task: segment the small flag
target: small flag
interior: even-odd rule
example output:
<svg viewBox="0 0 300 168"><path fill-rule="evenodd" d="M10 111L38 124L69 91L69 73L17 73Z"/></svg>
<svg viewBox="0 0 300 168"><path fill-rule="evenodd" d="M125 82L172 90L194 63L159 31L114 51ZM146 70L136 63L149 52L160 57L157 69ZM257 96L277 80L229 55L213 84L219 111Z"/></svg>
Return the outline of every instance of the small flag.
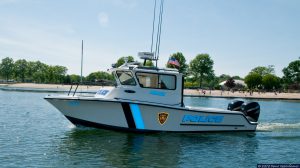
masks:
<svg viewBox="0 0 300 168"><path fill-rule="evenodd" d="M178 67L180 66L180 63L175 59L177 58L171 57L170 56L168 63L169 64L174 65Z"/></svg>

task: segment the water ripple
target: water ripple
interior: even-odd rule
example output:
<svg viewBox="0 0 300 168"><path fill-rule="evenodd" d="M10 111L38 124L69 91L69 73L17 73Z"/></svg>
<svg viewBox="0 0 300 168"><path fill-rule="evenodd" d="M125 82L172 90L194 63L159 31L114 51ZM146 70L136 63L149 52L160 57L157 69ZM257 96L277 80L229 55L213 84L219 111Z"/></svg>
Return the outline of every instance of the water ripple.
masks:
<svg viewBox="0 0 300 168"><path fill-rule="evenodd" d="M258 132L196 133L181 134L171 133L141 134L123 133L84 127L76 127L72 124L52 106L42 99L47 94L39 93L13 92L0 92L0 167L256 167L256 163L299 163L300 149L300 112L300 103L284 101L260 101L261 109L260 123L257 128ZM207 106L225 108L232 99L185 98L185 104L191 106Z"/></svg>
<svg viewBox="0 0 300 168"><path fill-rule="evenodd" d="M260 131L282 131L286 130L293 131L300 131L300 123L261 123L257 126L257 130Z"/></svg>

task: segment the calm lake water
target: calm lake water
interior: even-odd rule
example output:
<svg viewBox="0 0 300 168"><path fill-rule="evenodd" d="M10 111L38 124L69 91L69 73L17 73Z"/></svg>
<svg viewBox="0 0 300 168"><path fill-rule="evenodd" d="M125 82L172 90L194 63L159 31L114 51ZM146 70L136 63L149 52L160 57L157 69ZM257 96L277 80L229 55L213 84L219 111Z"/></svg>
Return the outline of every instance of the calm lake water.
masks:
<svg viewBox="0 0 300 168"><path fill-rule="evenodd" d="M74 126L52 106L42 98L48 93L14 92L0 91L0 167L256 167L257 163L300 163L300 102L294 101L267 101L258 100L261 106L260 122L257 132L253 133L212 133L182 134L168 133L144 134L123 133L90 128L78 128ZM212 98L197 98L185 97L185 104L192 106L203 106L225 108L232 99Z"/></svg>

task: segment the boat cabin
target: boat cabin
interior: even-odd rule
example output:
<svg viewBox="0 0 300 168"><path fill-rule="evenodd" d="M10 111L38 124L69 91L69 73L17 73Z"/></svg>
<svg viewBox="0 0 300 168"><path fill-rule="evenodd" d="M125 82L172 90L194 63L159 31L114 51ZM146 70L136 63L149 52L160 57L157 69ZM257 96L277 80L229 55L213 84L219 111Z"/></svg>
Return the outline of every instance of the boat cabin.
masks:
<svg viewBox="0 0 300 168"><path fill-rule="evenodd" d="M159 69L155 67L145 67L137 65L131 65L126 63L118 68L113 68L109 71L111 71L116 81L116 87L109 89L102 89L97 92L95 96L98 97L108 99L113 99L131 101L136 101L144 103L158 104L174 106L183 106L182 94L183 92L183 79L182 74L175 69Z"/></svg>

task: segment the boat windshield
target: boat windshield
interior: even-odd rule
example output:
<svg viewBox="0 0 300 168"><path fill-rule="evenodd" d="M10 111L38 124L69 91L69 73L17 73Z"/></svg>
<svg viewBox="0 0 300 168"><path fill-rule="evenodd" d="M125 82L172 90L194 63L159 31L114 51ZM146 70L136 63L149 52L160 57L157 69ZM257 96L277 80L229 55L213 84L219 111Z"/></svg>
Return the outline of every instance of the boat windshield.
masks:
<svg viewBox="0 0 300 168"><path fill-rule="evenodd" d="M116 71L116 74L118 78L119 79L121 84L124 85L136 85L135 79L134 78L131 72L129 71Z"/></svg>
<svg viewBox="0 0 300 168"><path fill-rule="evenodd" d="M137 72L136 75L139 83L141 87L146 88L162 89L175 90L176 88L176 77L173 75L161 74L151 73Z"/></svg>

